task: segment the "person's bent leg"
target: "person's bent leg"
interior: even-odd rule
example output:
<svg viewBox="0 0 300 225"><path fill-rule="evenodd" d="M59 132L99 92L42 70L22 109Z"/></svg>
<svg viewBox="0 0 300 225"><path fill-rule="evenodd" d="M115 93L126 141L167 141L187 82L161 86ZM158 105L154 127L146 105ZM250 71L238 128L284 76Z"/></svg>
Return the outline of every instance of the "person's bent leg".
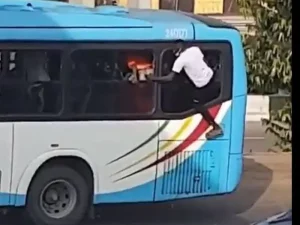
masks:
<svg viewBox="0 0 300 225"><path fill-rule="evenodd" d="M209 139L213 139L219 137L223 135L223 131L220 125L216 123L216 122L213 117L208 110L203 106L199 104L196 104L195 107L196 111L201 114L204 120L207 121L208 124L212 126L212 131L211 129L208 133L207 131L206 138Z"/></svg>

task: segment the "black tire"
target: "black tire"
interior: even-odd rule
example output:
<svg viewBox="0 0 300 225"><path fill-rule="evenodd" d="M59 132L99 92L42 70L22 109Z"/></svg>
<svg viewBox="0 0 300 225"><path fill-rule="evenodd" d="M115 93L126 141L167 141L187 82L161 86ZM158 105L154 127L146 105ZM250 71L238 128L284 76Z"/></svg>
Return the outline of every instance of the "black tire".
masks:
<svg viewBox="0 0 300 225"><path fill-rule="evenodd" d="M30 186L27 197L26 206L26 210L32 220L38 225L77 225L83 220L87 213L87 211L90 207L92 196L90 196L91 191L86 181L81 174L69 167L61 165L56 166L48 167L43 168L34 178ZM72 211L70 211L68 215L58 219L52 218L47 215L40 206L40 197L44 188L51 182L58 179L67 181L75 187L77 195L77 199L76 204Z"/></svg>

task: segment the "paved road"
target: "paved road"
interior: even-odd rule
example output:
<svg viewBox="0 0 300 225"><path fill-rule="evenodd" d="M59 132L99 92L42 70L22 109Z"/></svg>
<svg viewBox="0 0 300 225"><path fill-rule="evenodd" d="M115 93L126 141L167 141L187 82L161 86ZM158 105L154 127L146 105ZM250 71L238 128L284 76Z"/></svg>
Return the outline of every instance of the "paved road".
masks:
<svg viewBox="0 0 300 225"><path fill-rule="evenodd" d="M275 139L274 136L265 133L265 128L263 127L261 122L247 122L246 127L245 136L244 149L244 153L247 154L251 152L265 152L269 150L269 149L273 147Z"/></svg>
<svg viewBox="0 0 300 225"><path fill-rule="evenodd" d="M230 195L198 199L184 200L174 202L154 204L142 204L110 205L99 207L98 214L102 216L91 223L84 223L83 225L126 225L130 224L143 225L163 225L168 224L180 225L184 224L189 225L247 225L255 221L260 220L271 215L289 208L291 204L291 154L285 154L265 153L266 147L271 147L271 138L261 139L265 136L260 123L248 123L247 128L245 146L245 162L243 178L237 191ZM25 223L18 223L11 220L4 222L4 218L0 219L0 225L20 225ZM250 154L249 148L253 150ZM18 219L22 218L21 215Z"/></svg>

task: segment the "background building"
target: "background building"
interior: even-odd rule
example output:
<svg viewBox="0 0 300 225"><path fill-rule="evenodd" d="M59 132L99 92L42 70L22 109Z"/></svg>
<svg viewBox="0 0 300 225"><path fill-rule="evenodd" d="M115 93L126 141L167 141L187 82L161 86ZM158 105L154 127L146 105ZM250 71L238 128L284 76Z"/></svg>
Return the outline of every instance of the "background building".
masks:
<svg viewBox="0 0 300 225"><path fill-rule="evenodd" d="M209 15L219 19L221 19L236 26L242 32L246 32L246 24L253 23L253 19L245 19L239 12L237 5L236 0L117 0L118 4L125 7L134 8L141 8L162 9L179 10L183 11ZM112 0L57 0L60 1L81 4L91 7L99 6L100 5L111 4Z"/></svg>
<svg viewBox="0 0 300 225"><path fill-rule="evenodd" d="M118 0L119 5L134 8L142 8L163 9L167 9L178 10L196 13L216 15L238 15L238 9L236 4L236 0ZM68 2L83 4L89 6L96 6L104 4L108 4L113 0L70 0ZM68 0L61 0L67 2Z"/></svg>

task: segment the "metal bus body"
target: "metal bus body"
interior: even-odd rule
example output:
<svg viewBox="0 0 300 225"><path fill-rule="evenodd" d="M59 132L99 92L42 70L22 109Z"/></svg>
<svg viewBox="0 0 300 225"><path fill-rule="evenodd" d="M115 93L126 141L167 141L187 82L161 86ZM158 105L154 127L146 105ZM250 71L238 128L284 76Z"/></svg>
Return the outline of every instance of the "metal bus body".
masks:
<svg viewBox="0 0 300 225"><path fill-rule="evenodd" d="M102 6L92 9L75 5L42 1L32 1L29 5L21 1L0 1L0 50L3 56L6 51L26 50L57 49L61 51L63 61L60 72L62 76L66 73L71 53L80 50L120 50L129 48L137 50L152 49L157 60L155 75L162 76L162 55L165 50L175 48L174 40L181 39L206 50L214 50L223 52L221 72L221 91L220 96L207 104L212 114L224 129L224 136L213 140L205 140L205 134L209 129L208 124L192 110L175 114L162 112L160 105L161 101L160 97L161 87L158 83L154 85L154 99L153 108L149 113L139 114L108 114L70 115L63 110L54 115L42 114L0 114L0 206L25 206L32 181L45 165L64 163L77 170L77 166L84 165L87 173L82 176L89 177L93 196L93 203L152 202L230 193L235 190L241 178L243 159L242 155L247 89L244 53L240 33L233 27L225 23L203 16L171 11L139 9L128 9L116 6ZM1 76L5 73L2 69Z"/></svg>

